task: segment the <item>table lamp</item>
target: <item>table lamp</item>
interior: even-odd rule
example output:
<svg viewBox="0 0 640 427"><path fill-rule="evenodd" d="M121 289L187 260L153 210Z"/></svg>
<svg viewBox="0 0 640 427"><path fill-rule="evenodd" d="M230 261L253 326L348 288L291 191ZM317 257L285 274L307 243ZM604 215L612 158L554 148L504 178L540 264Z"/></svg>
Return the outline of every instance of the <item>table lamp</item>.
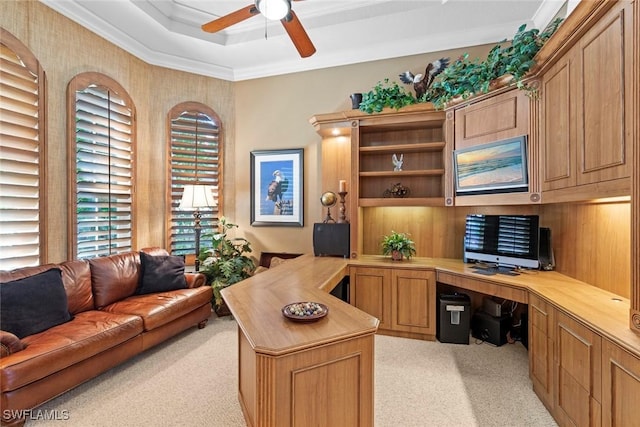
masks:
<svg viewBox="0 0 640 427"><path fill-rule="evenodd" d="M213 186L207 185L185 185L184 188L182 198L179 207L181 209L195 209L193 213L194 219L195 241L195 272L199 271L200 260L199 262L201 224L200 223L201 217L200 208L204 208L216 206L216 203L213 196Z"/></svg>

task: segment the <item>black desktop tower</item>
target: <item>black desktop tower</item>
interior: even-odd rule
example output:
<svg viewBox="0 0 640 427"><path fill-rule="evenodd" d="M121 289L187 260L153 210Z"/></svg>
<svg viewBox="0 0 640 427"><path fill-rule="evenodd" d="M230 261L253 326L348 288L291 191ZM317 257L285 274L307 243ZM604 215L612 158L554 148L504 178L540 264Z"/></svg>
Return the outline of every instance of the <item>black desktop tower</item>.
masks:
<svg viewBox="0 0 640 427"><path fill-rule="evenodd" d="M507 343L507 333L510 331L512 320L510 315L504 315L499 317L495 317L481 311L477 311L473 316L471 320L471 333L474 338L498 346L500 346Z"/></svg>
<svg viewBox="0 0 640 427"><path fill-rule="evenodd" d="M350 230L349 223L314 223L313 242L315 256L340 256L346 258L350 258Z"/></svg>

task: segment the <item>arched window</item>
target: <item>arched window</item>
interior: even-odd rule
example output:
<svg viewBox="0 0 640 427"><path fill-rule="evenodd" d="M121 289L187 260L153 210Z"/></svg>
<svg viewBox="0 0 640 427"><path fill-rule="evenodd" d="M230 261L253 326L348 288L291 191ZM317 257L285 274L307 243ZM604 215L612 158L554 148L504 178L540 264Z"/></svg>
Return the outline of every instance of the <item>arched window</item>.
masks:
<svg viewBox="0 0 640 427"><path fill-rule="evenodd" d="M0 230L0 270L7 270L46 262L45 206L46 202L44 186L45 134L44 130L45 106L45 75L38 61L28 48L5 29L0 28Z"/></svg>
<svg viewBox="0 0 640 427"><path fill-rule="evenodd" d="M70 182L69 201L70 211L70 259L80 259L91 258L129 251L135 247L134 236L134 186L135 112L132 100L122 86L105 75L89 72L76 75L69 84L67 98L68 106L69 164Z"/></svg>
<svg viewBox="0 0 640 427"><path fill-rule="evenodd" d="M222 134L220 121L216 113L205 105L195 102L186 102L175 106L168 114L168 168L169 176L167 193L169 202L167 208L167 246L174 255L195 254L194 210L184 210L179 207L185 185L196 184L212 186L216 207L200 208L202 230L205 234L212 231L222 213ZM211 246L211 244L203 241L200 248Z"/></svg>

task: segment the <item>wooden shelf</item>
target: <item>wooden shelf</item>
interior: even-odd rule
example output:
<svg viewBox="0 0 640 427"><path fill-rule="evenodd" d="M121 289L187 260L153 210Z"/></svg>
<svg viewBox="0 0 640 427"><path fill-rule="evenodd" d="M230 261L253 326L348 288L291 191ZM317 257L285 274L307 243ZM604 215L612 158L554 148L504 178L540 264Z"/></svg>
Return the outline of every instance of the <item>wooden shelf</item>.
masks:
<svg viewBox="0 0 640 427"><path fill-rule="evenodd" d="M411 198L413 197L397 198L392 197L390 198L360 198L357 204L361 207L382 207L405 206L444 206L444 198L440 197L431 197Z"/></svg>
<svg viewBox="0 0 640 427"><path fill-rule="evenodd" d="M426 169L424 170L413 170L391 171L380 171L360 172L359 175L361 177L395 177L399 178L413 176L440 176L444 175L444 169Z"/></svg>
<svg viewBox="0 0 640 427"><path fill-rule="evenodd" d="M376 146L365 146L359 148L361 154L373 153L377 154L394 153L420 152L431 151L442 151L445 146L445 142L425 142L427 143L405 144L384 145Z"/></svg>

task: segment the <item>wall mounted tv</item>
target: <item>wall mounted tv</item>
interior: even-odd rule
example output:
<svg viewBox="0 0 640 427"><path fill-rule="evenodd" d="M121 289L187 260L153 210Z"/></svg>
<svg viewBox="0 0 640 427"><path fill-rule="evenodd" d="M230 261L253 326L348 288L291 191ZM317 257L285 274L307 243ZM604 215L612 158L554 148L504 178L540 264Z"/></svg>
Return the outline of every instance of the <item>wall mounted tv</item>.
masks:
<svg viewBox="0 0 640 427"><path fill-rule="evenodd" d="M468 261L482 261L505 267L530 268L535 269L539 268L539 217L535 215L493 215L471 214L466 217L464 257Z"/></svg>
<svg viewBox="0 0 640 427"><path fill-rule="evenodd" d="M528 191L527 147L527 139L524 135L510 139L454 150L453 155L456 195L463 195L486 194Z"/></svg>

